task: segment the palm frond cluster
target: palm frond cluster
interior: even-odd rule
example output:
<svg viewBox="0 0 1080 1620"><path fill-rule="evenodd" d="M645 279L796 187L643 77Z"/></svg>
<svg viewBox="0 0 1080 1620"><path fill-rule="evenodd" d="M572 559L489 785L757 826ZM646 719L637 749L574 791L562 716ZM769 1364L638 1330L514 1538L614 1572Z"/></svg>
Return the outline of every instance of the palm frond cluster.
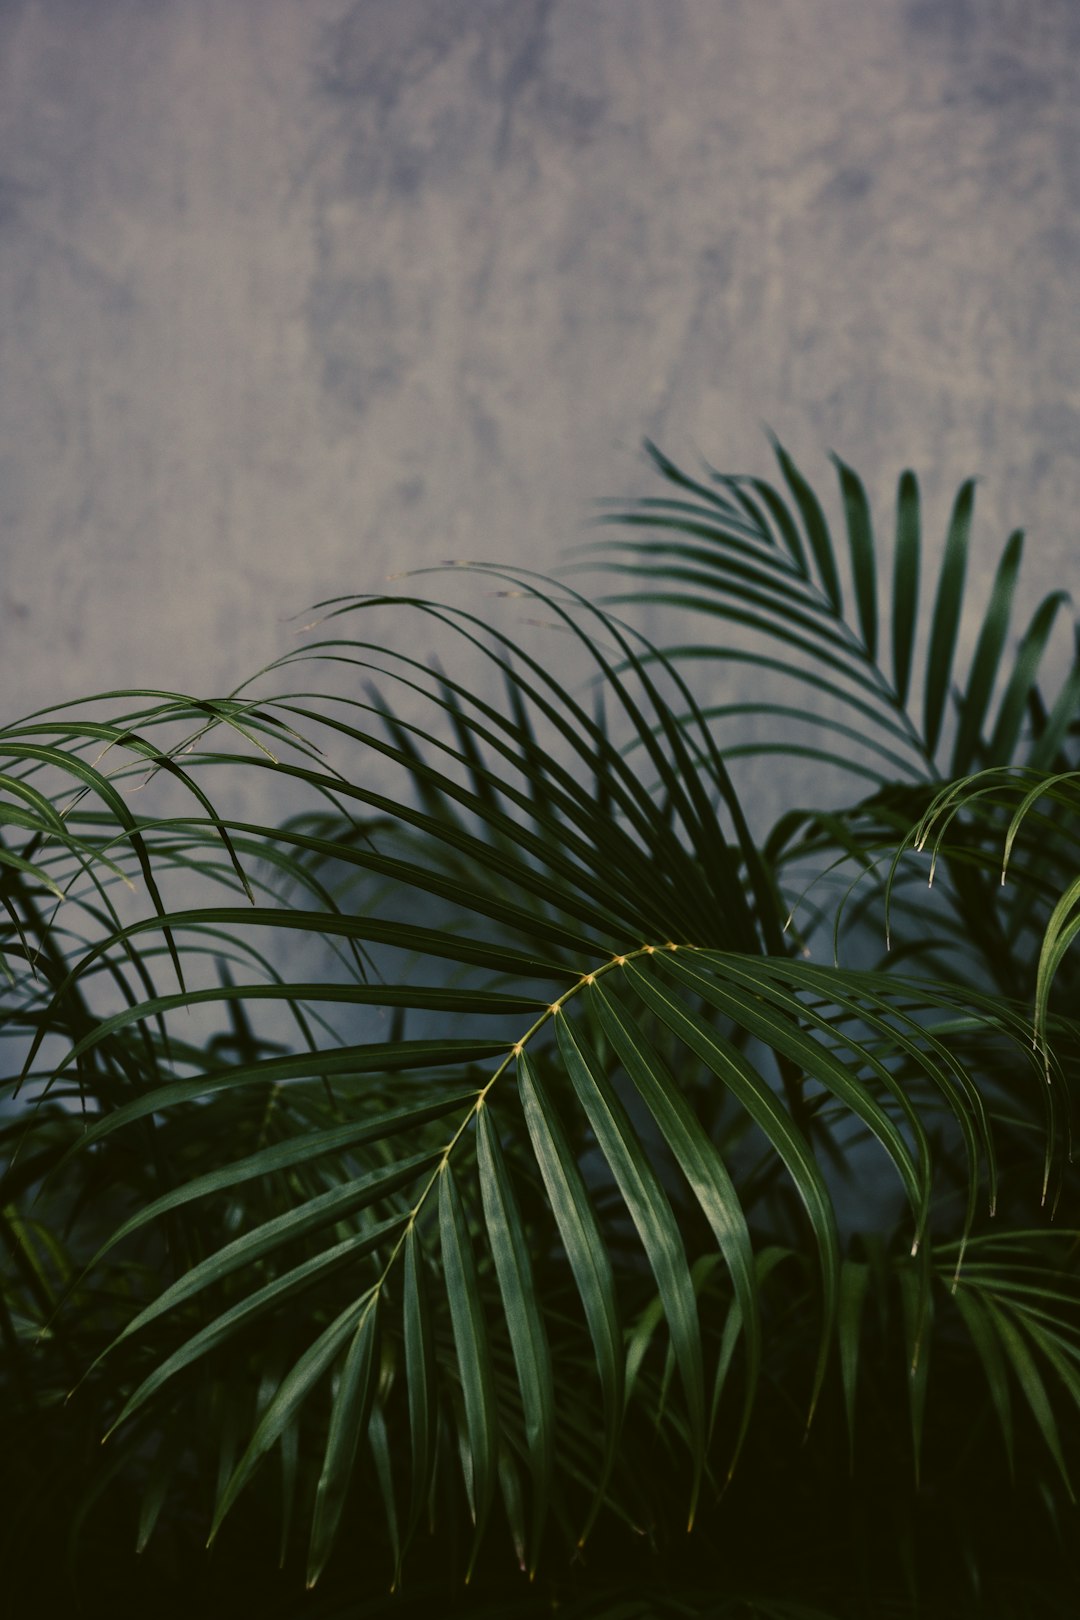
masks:
<svg viewBox="0 0 1080 1620"><path fill-rule="evenodd" d="M673 1616L1063 1615L1074 1611L1080 1353L1076 1180L1070 1159L1078 1060L1076 936L1080 929L1080 657L1048 693L1043 672L1068 599L1055 590L1009 643L1022 536L1007 541L980 624L963 617L974 485L958 493L922 628L920 492L911 472L898 483L889 600L864 485L837 461L843 550L807 480L777 444L778 482L685 471L651 450L673 493L605 513L597 599L521 571L473 564L469 579L512 600L503 613L432 596L344 598L321 605L318 636L224 701L137 690L38 714L0 732L5 1066L2 1337L9 1417L6 1567L34 1591L43 1563L110 1613L171 1581L181 1605L259 1600L268 1613ZM730 774L747 753L776 755L794 802L772 827L756 828ZM680 641L653 647L620 615L644 599L679 615ZM248 819L265 777L301 806L275 824ZM418 640L467 653L471 683L411 652ZM816 796L823 767L857 792Z"/></svg>

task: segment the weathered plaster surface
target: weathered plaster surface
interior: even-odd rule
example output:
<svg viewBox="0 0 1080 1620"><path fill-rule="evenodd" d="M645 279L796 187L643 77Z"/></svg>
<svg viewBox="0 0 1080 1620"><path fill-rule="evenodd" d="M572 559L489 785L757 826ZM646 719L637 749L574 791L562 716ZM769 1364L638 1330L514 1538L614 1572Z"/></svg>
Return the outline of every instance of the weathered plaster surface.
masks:
<svg viewBox="0 0 1080 1620"><path fill-rule="evenodd" d="M936 530L962 475L983 473L979 527L987 565L1007 527L1024 521L1033 535L1029 596L1074 570L1080 487L1080 8L1069 0L192 0L6 0L0 7L0 503L5 715L84 689L124 684L226 689L288 642L279 620L325 594L379 588L386 573L451 556L502 556L548 568L580 533L590 498L646 486L636 448L643 433L735 469L764 466L763 418L823 482L831 447L862 468L883 505L904 462L919 466Z"/></svg>

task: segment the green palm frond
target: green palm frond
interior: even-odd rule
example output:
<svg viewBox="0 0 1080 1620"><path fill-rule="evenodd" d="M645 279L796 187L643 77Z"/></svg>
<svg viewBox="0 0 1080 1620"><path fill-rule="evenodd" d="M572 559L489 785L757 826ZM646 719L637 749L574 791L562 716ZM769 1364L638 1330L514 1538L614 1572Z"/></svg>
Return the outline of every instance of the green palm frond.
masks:
<svg viewBox="0 0 1080 1620"><path fill-rule="evenodd" d="M317 637L223 702L138 691L35 716L0 733L7 1079L0 1231L9 1259L0 1325L13 1383L32 1414L73 1391L118 1479L142 1482L132 1541L150 1554L175 1499L197 1501L219 1558L247 1514L278 1516L283 1554L321 1584L347 1578L356 1523L387 1584L415 1581L424 1541L479 1593L505 1553L542 1587L568 1551L641 1536L663 1557L691 1525L750 1524L784 1457L798 1511L819 1522L825 1482L872 1478L918 1564L920 1493L955 1465L934 1427L967 1412L979 1468L992 1432L1015 1481L1068 1511L1076 1468L1072 1407L1080 1396L1070 1142L1077 1055L1070 948L1080 929L1071 748L1078 698L1074 671L1048 707L1035 702L1037 674L1063 594L1045 598L1009 670L1004 655L1021 541L1009 541L951 718L973 485L956 499L925 648L916 636L920 526L915 479L900 480L891 621L863 484L837 461L849 550L841 558L820 501L779 445L784 494L761 480L693 479L653 454L680 494L623 516L660 537L620 540L613 565L650 580L650 594L765 638L737 650L751 668L779 666L840 704L823 755L867 735L873 793L848 806L796 809L756 837L729 773L731 721L752 711L780 724L791 703L706 704L693 684L697 646L658 651L606 607L528 573L477 565L469 575L505 598L502 616L433 596L341 598L321 606ZM387 614L471 658L486 678L463 681L386 640ZM791 1590L757 1601L739 1564L715 1612L796 1613ZM288 796L289 813L266 825L250 819L248 783ZM891 925L891 960L875 968L859 941ZM969 1566L996 1555L976 1534ZM906 709L915 670L922 721Z"/></svg>
<svg viewBox="0 0 1080 1620"><path fill-rule="evenodd" d="M864 746L857 757L844 747L822 749L820 757L841 769L866 771L883 785L892 778L872 757L885 751L899 778L917 781L938 776L961 623L976 484L968 480L957 494L947 532L917 679L923 701L918 721L908 707L920 638L922 526L918 483L909 470L899 478L895 520L890 664L882 659L878 629L883 620L871 511L864 486L855 471L834 456L846 529L847 555L843 558L819 500L782 445L773 441L787 496L765 481L706 471L706 481L689 479L651 443L647 447L660 473L695 499L653 497L606 513L598 520L623 530L618 538L595 544L593 565L640 580L633 593L608 595L608 603L654 600L743 629L734 646L729 635L668 650L677 659L746 662L816 691L826 701L815 722L847 738L853 725ZM1061 745L1080 692L1080 666L1075 661L1052 708L1053 721L1039 737L1023 738L1022 729L1056 617L1068 598L1064 591L1050 592L1035 611L1008 675L1001 669L1024 538L1018 531L1007 541L981 625L966 682L955 690L957 715L950 770L956 776L980 765L1018 762L1044 766ZM782 721L791 710L778 702L755 705L755 713ZM845 608L840 580L845 562L853 584L853 611ZM742 745L751 753L774 746L764 734ZM787 752L793 744L789 727L779 732ZM1006 678L995 708L995 691Z"/></svg>

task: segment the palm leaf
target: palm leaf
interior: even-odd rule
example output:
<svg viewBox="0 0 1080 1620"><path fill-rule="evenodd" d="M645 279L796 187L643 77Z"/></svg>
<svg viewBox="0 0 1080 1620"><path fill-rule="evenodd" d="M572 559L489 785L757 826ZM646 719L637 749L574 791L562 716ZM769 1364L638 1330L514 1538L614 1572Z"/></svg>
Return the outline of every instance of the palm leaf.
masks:
<svg viewBox="0 0 1080 1620"><path fill-rule="evenodd" d="M1080 1388L1073 1255L1037 1240L1013 1219L1033 1185L1070 1198L1067 1152L1077 1037L1070 1005L1077 912L1072 749L1080 675L1043 703L1036 683L1062 597L1045 598L1009 667L1005 654L1021 541L1007 543L965 679L955 682L973 486L960 490L945 546L921 677L922 733L906 711L916 660L920 524L914 475L900 479L892 604L880 597L871 508L858 475L836 460L850 568L850 621L826 508L779 444L781 486L713 473L694 479L652 452L677 496L643 505L607 560L651 594L764 638L758 646L658 649L572 588L485 564L470 576L550 624L533 653L532 626L427 596L343 598L322 605L321 638L264 673L265 692L212 703L144 692L110 697L131 712L102 720L51 713L0 734L9 1053L34 1106L11 1132L0 1233L14 1257L0 1325L24 1389L40 1377L29 1335L111 1420L115 1455L145 1471L143 1544L184 1482L184 1423L211 1426L212 1539L278 1447L284 1516L308 1519L307 1578L331 1583L350 1556L344 1529L366 1498L365 1533L386 1542L396 1582L424 1520L450 1541L462 1503L472 1519L460 1565L482 1581L501 1503L515 1557L534 1576L560 1537L583 1542L602 1514L662 1542L740 1459L727 1503L761 1490L796 1413L843 1413L856 1482L896 1423L877 1409L897 1354L865 1302L898 1300L906 1367L902 1423L929 1478L937 1390L946 1391L961 1344L1023 1480L1065 1492ZM773 749L866 772L875 792L849 806L795 808L764 838L738 798L728 760ZM818 747L766 736L728 743L731 721L792 722L796 703L712 701L693 676L724 667L793 675L831 702ZM378 616L392 610L430 637L452 635L491 679L482 690L388 644ZM230 813L230 781L243 776L307 795L308 809L279 828ZM899 1211L849 1242L852 1202L885 1156ZM792 1466L814 1519L831 1447L821 1418ZM80 1236L72 1255L23 1213L33 1199ZM935 779L954 683L962 690L949 783ZM884 932L891 901L893 964L867 969L866 926ZM910 878L936 858L934 925ZM983 1190L1008 1240L987 1259ZM345 691L288 690L297 671L335 678ZM892 622L892 666L878 664L882 626ZM134 816L121 789L138 778L146 791ZM834 963L805 960L821 929ZM294 965L312 947L325 971Z"/></svg>

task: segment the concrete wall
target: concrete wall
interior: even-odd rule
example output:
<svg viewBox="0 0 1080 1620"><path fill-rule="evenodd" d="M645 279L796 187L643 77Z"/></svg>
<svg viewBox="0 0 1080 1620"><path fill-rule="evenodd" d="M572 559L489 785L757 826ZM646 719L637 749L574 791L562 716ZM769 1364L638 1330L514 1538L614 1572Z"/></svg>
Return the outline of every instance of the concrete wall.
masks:
<svg viewBox="0 0 1080 1620"><path fill-rule="evenodd" d="M768 457L758 424L768 420L820 481L833 447L861 468L884 503L904 462L919 466L936 530L962 475L985 474L978 525L988 566L1008 525L1027 523L1033 544L1027 600L1073 570L1080 491L1080 6L1069 0L6 0L0 6L0 594L5 718L63 696L124 683L225 690L290 642L281 619L325 594L378 588L387 573L449 556L508 557L548 568L580 533L591 497L645 489L637 444L649 432L677 457L701 451L730 470L761 470Z"/></svg>

